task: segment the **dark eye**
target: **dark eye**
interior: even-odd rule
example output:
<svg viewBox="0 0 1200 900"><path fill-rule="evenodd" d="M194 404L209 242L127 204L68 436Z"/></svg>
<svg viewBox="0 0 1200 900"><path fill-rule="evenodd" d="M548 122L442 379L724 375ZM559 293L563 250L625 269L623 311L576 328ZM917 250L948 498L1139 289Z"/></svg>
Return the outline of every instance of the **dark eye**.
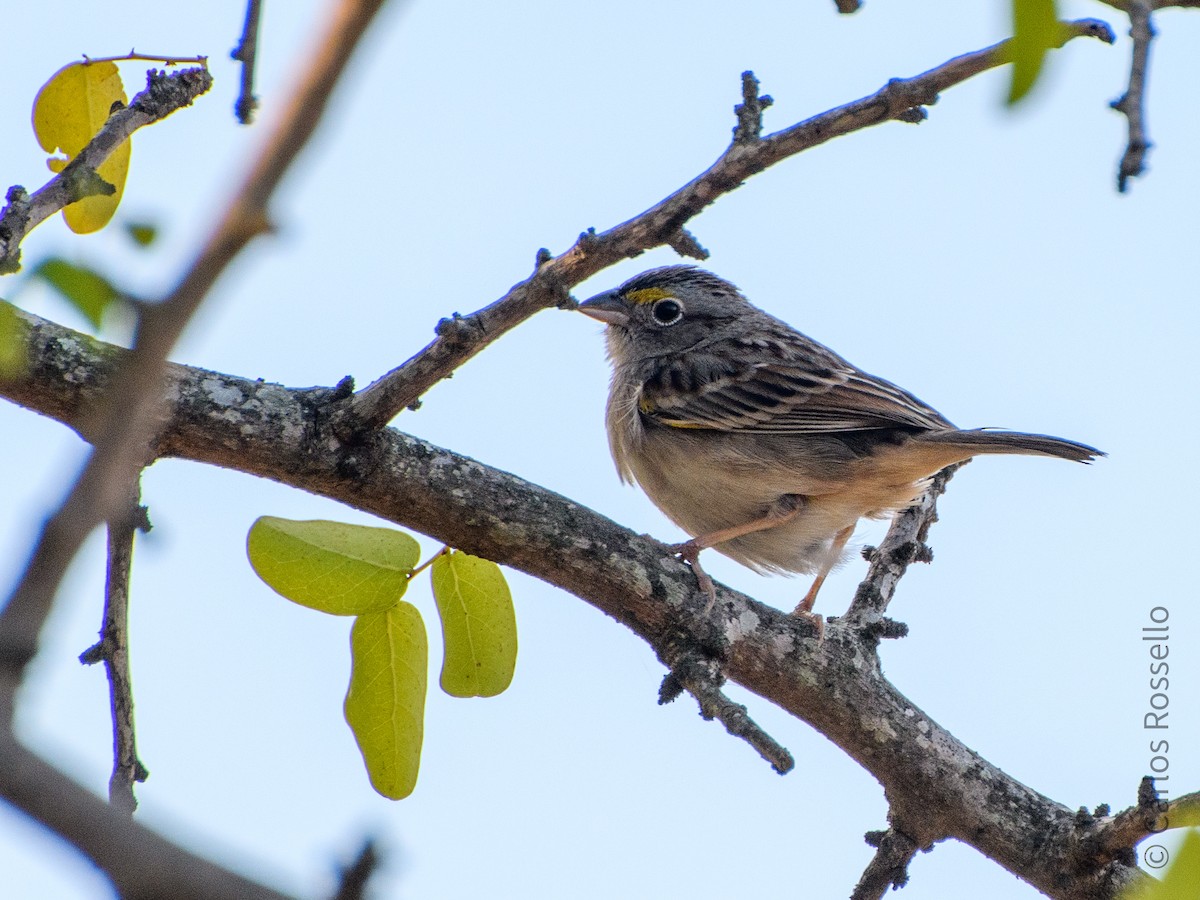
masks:
<svg viewBox="0 0 1200 900"><path fill-rule="evenodd" d="M665 298L658 301L653 305L651 313L655 321L659 324L665 326L673 325L682 319L684 311L682 304L673 298Z"/></svg>

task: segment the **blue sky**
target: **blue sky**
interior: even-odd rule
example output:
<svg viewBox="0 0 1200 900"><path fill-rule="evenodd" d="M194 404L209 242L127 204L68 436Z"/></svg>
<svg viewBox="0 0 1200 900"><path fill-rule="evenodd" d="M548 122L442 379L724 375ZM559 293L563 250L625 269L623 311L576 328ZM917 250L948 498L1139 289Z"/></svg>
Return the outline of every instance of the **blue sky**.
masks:
<svg viewBox="0 0 1200 900"><path fill-rule="evenodd" d="M1173 657L1171 783L1179 793L1200 785L1193 544L1196 298L1194 252L1200 130L1194 111L1200 15L1161 14L1150 82L1151 172L1122 197L1112 187L1125 121L1106 107L1126 81L1130 44L1114 10L1097 2L1072 2L1063 13L1114 21L1118 46L1079 40L1053 57L1048 78L1024 109L1004 110L1005 73L991 73L946 92L920 127L891 123L829 143L754 178L690 223L714 270L740 285L751 299L866 369L907 387L961 426L999 426L1064 435L1111 453L1091 468L1029 458L977 460L955 479L931 539L937 560L906 577L891 611L913 631L882 651L886 674L922 709L1003 770L1068 806L1129 805L1151 756L1141 722L1151 691L1141 630L1154 606L1166 607L1181 651ZM806 897L845 897L871 855L861 834L886 825L880 786L817 732L742 691L730 691L798 760L783 779L683 699L664 709L654 704L663 669L643 643L575 598L512 572L522 651L512 689L497 700L465 702L430 693L424 761L416 794L396 805L372 793L342 716L350 623L287 604L254 578L242 548L258 514L375 523L369 516L275 484L180 461L159 461L143 479L155 531L137 547L131 629L140 749L152 777L139 791L143 821L287 890L318 897L367 832L388 852L378 896L691 897L795 893L803 869ZM256 243L231 268L173 356L182 362L296 386L372 380L421 348L440 317L486 305L530 272L538 247L563 251L581 230L627 220L708 166L728 143L742 70L753 69L775 101L765 122L772 131L1005 36L1003 3L877 2L846 18L825 1L613 3L413 3L384 15L274 207L278 234ZM71 58L138 51L209 55L217 86L193 108L137 134L122 217L159 220L165 238L151 253L131 251L115 230L80 239L50 221L25 243L27 262L58 253L106 268L147 297L162 293L182 269L263 133L232 122L238 70L228 58L244 13L238 2L179 7L136 1L109 8L72 1L22 5L0 69L0 182L39 186L48 175L27 122L38 85ZM541 313L436 387L395 426L556 490L637 530L673 541L682 537L638 491L617 484L601 421L608 376L598 324L557 310ZM98 628L104 571L100 534L75 563L21 704L21 735L98 793L108 782L110 739L104 675L75 661ZM70 483L84 450L70 431L0 403L0 585L20 572L37 523ZM18 897L105 897L91 868L12 812L0 809L0 867ZM914 861L905 900L959 896L1011 900L1037 894L970 848L948 842ZM319 3L268 4L263 24L259 94L268 120L309 45ZM800 580L764 578L711 554L709 572L761 600L789 609L807 586ZM855 557L822 589L818 611L842 612L865 566ZM583 297L676 256L663 248L600 274L576 293ZM82 327L53 297L31 290L17 298L35 312ZM415 587L411 595L433 622L432 600ZM879 539L875 525L859 527L857 545Z"/></svg>

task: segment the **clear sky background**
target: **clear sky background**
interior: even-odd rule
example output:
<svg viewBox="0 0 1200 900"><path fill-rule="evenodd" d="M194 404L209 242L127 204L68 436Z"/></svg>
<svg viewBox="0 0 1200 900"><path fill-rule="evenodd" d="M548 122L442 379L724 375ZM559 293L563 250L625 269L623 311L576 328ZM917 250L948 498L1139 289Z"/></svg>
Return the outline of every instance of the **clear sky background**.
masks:
<svg viewBox="0 0 1200 900"><path fill-rule="evenodd" d="M1149 765L1149 659L1139 634L1153 606L1168 608L1172 633L1170 787L1175 794L1200 787L1195 586L1197 262L1199 14L1162 13L1150 80L1151 173L1122 197L1113 188L1125 121L1106 106L1124 90L1129 62L1127 24L1101 2L1063 2L1065 15L1107 17L1121 34L1116 47L1079 39L1052 57L1050 75L1025 109L1005 111L1006 72L991 73L946 92L922 126L893 123L837 140L761 174L690 223L715 271L740 285L751 299L870 371L902 384L962 426L1003 426L1075 437L1112 454L1091 468L1035 458L980 459L955 478L931 539L937 561L908 575L891 609L912 634L881 649L886 675L922 709L1003 770L1067 806L1128 805ZM385 898L847 896L871 854L861 835L887 823L880 785L817 732L735 687L729 692L797 757L797 770L782 778L683 698L663 709L655 704L663 669L643 642L577 599L513 571L522 652L512 689L496 700L460 702L430 691L421 779L413 797L395 804L373 794L342 716L350 623L291 605L256 580L243 556L246 530L259 514L375 523L370 517L286 487L190 463L164 460L145 473L143 492L155 529L136 548L131 629L140 752L152 775L138 790L143 822L283 889L320 897L368 833L386 853L376 895ZM258 241L232 267L174 355L178 361L295 386L328 385L351 373L362 386L425 346L439 317L485 306L530 272L539 246L561 253L589 225L603 230L640 212L708 166L728 143L742 70L753 69L775 101L765 120L772 131L1006 36L1007 3L873 2L854 17L837 17L829 0L488 2L399 3L376 27L275 206L278 235ZM263 135L233 122L238 70L228 58L244 16L243 3L175 4L14 3L0 71L0 184L40 185L49 177L28 121L39 84L79 54L208 53L217 85L192 108L137 134L121 218L158 220L164 240L149 253L132 250L118 230L75 238L55 218L25 242L27 262L60 253L104 268L144 295L159 296L180 273ZM617 484L602 426L608 375L598 323L549 310L487 349L394 425L565 494L643 533L683 539L642 494ZM102 601L103 539L98 533L73 567L20 705L20 734L99 794L107 790L111 741L104 674L75 660L95 639ZM38 523L74 478L85 448L69 430L0 403L0 590L22 569ZM7 897L85 900L109 895L90 865L12 811L0 807L0 862ZM949 842L914 860L905 899L1021 900L1037 893L968 847ZM268 120L307 51L321 3L267 3L261 36L259 91ZM806 582L762 577L710 554L713 576L780 608L791 608ZM856 557L823 588L818 611L840 614L866 566ZM576 292L582 297L677 257L664 248L604 272ZM35 312L81 328L82 322L49 294L31 290L16 298ZM431 623L433 686L439 661L432 600L419 584L409 592ZM146 66L128 65L125 80L136 91ZM883 532L860 527L859 546Z"/></svg>

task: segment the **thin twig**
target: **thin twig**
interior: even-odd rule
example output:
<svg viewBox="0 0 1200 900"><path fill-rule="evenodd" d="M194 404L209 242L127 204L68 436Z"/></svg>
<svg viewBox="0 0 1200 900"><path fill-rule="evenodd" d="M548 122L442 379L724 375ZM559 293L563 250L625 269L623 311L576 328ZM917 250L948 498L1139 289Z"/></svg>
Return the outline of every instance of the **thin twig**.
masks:
<svg viewBox="0 0 1200 900"><path fill-rule="evenodd" d="M134 48L128 53L120 56L100 57L90 57L83 54L82 59L84 65L90 65L107 62L141 61L158 62L171 66L187 63L196 63L207 69L208 56L200 55L189 57L179 57L168 55L159 55L139 53Z"/></svg>
<svg viewBox="0 0 1200 900"><path fill-rule="evenodd" d="M845 134L892 120L915 122L924 117L923 107L936 102L939 92L1006 62L1007 40L986 49L960 56L910 79L894 79L874 94L836 108L758 140L733 142L709 169L643 213L605 232L585 231L571 248L554 258L539 257L535 272L498 300L472 314L443 319L432 342L414 356L344 402L335 415L335 430L346 439L359 430L381 428L405 408L411 408L430 387L443 379L493 341L535 313L554 306L571 308L570 289L608 266L661 245L678 246L683 226L718 198L740 187L748 178L783 160ZM1062 43L1083 35L1111 43L1115 38L1106 23L1086 19L1063 24ZM689 234L688 247L699 246Z"/></svg>
<svg viewBox="0 0 1200 900"><path fill-rule="evenodd" d="M258 106L258 98L253 94L258 38L258 30L263 0L249 0L242 35L236 47L231 53L231 58L242 63L240 89L235 106L235 115L240 124L247 125L253 121L254 113Z"/></svg>
<svg viewBox="0 0 1200 900"><path fill-rule="evenodd" d="M867 843L876 848L876 852L860 878L851 895L851 900L881 900L890 889L898 890L908 883L907 867L919 849L917 842L893 827L881 832L869 832L866 836Z"/></svg>
<svg viewBox="0 0 1200 900"><path fill-rule="evenodd" d="M1119 192L1126 192L1129 178L1143 174L1145 157L1151 145L1147 137L1145 118L1146 82L1148 71L1150 45L1156 33L1151 18L1151 0L1128 0L1128 13L1131 25L1130 34L1133 41L1129 82L1127 90L1123 96L1109 105L1126 116L1128 127L1128 141L1118 169L1117 184Z"/></svg>
<svg viewBox="0 0 1200 900"><path fill-rule="evenodd" d="M738 144L752 144L760 140L763 126L763 112L774 103L769 95L759 95L758 91L760 84L752 71L744 71L742 75L742 85L743 103L734 107L737 124L733 132L733 143Z"/></svg>
<svg viewBox="0 0 1200 900"><path fill-rule="evenodd" d="M113 729L113 770L109 785L109 801L116 808L132 816L137 806L134 784L144 782L149 774L137 753L132 684L129 660L128 617L129 594L134 538L137 531L148 531L150 527L145 508L139 504L139 489L136 481L131 488L128 504L122 514L108 521L108 561L103 622L99 641L79 656L82 663L89 665L104 661L110 689L110 706Z"/></svg>
<svg viewBox="0 0 1200 900"><path fill-rule="evenodd" d="M937 499L944 493L947 483L964 463L959 463L942 470L931 481L929 487L918 503L896 514L880 546L864 553L870 562L867 574L859 586L842 623L856 627L873 627L885 622L883 617L899 582L912 562L930 562L933 554L925 543L930 528L937 520Z"/></svg>
<svg viewBox="0 0 1200 900"><path fill-rule="evenodd" d="M126 357L107 400L107 415L96 430L93 453L66 501L44 526L29 562L0 617L0 713L12 716L11 701L29 660L36 654L39 637L66 568L91 530L120 508L121 490L145 464L163 401L160 388L167 355L220 274L253 237L267 230L268 203L278 184L319 123L335 85L365 31L384 0L341 0L325 27L309 67L294 90L279 121L212 234L176 288L162 303L145 305L138 323L133 351Z"/></svg>
<svg viewBox="0 0 1200 900"><path fill-rule="evenodd" d="M363 900L367 895L367 887L371 877L377 869L380 861L373 840L367 839L353 862L342 871L337 890L330 900Z"/></svg>
<svg viewBox="0 0 1200 900"><path fill-rule="evenodd" d="M10 274L20 269L20 244L31 230L64 207L87 196L112 192L112 187L94 174L96 170L118 146L128 139L137 129L161 119L189 105L212 86L212 79L206 68L191 68L170 73L149 70L146 89L135 96L129 106L113 112L93 139L56 175L31 196L20 186L13 186L7 193L7 204L0 216L0 274Z"/></svg>
<svg viewBox="0 0 1200 900"><path fill-rule="evenodd" d="M702 719L721 721L729 734L746 742L781 775L791 771L795 764L792 754L768 734L750 718L746 707L731 700L720 689L724 680L718 661L693 652L682 652L669 663L671 670L662 683L659 696L660 704L672 702L684 688L697 699Z"/></svg>

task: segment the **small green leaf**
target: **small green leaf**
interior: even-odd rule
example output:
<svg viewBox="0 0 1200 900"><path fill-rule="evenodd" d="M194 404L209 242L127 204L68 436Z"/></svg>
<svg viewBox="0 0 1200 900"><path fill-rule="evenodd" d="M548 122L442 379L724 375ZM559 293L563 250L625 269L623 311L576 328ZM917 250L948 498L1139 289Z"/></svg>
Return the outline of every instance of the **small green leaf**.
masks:
<svg viewBox="0 0 1200 900"><path fill-rule="evenodd" d="M148 247L152 245L157 238L158 230L154 224L147 223L128 222L124 227L127 234L139 247Z"/></svg>
<svg viewBox="0 0 1200 900"><path fill-rule="evenodd" d="M389 610L361 615L355 621L351 635L352 675L344 706L345 717L353 732L374 790L393 800L403 799L413 792L418 775L423 737L423 721L427 677L428 647L424 624L417 609L407 602L400 602Z"/></svg>
<svg viewBox="0 0 1200 900"><path fill-rule="evenodd" d="M1012 76L1007 102L1011 107L1028 94L1035 84L1042 70L1044 59L1048 50L1057 45L1061 35L1061 26L1058 20L1055 0L1012 0L1013 24L1013 35L1007 52L1012 65Z"/></svg>
<svg viewBox="0 0 1200 900"><path fill-rule="evenodd" d="M0 380L11 379L25 371L28 362L26 356L23 323L16 314L15 307L0 299Z"/></svg>
<svg viewBox="0 0 1200 900"><path fill-rule="evenodd" d="M1195 900L1200 879L1200 831L1189 830L1180 846L1175 852L1161 880L1154 880L1135 886L1121 894L1121 900ZM1160 846L1155 848L1165 856L1166 850ZM1143 845L1142 852L1146 855L1147 847Z"/></svg>
<svg viewBox="0 0 1200 900"><path fill-rule="evenodd" d="M60 258L49 258L30 272L30 277L42 280L54 288L97 329L101 326L104 314L113 303L124 296L106 277L89 267L69 262Z"/></svg>
<svg viewBox="0 0 1200 900"><path fill-rule="evenodd" d="M511 595L500 566L488 560L453 551L439 556L432 565L433 591L443 626L444 646L443 666L440 681L443 691L455 697L488 697L498 695L508 687L514 674L517 652L517 627Z"/></svg>
<svg viewBox="0 0 1200 900"><path fill-rule="evenodd" d="M298 521L272 517L260 517L251 527L247 540L247 553L252 566L260 578L282 596L304 606L335 615L354 615L385 610L395 604L405 593L410 573L419 559L420 547L411 536L393 529L352 525L328 521Z"/></svg>

